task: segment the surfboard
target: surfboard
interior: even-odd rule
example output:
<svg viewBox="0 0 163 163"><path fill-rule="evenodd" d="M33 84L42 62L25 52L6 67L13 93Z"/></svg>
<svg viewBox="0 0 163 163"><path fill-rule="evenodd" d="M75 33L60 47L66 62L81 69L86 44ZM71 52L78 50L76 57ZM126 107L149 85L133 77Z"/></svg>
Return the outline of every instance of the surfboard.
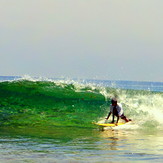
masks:
<svg viewBox="0 0 163 163"><path fill-rule="evenodd" d="M114 127L126 124L125 122L119 122L118 124L112 123L93 123L99 126L106 127Z"/></svg>

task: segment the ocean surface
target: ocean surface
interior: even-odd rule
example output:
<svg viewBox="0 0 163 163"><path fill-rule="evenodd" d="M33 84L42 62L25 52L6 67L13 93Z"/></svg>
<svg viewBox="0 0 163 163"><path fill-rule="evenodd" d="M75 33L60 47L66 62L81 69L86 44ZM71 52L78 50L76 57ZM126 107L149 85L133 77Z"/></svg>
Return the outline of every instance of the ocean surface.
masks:
<svg viewBox="0 0 163 163"><path fill-rule="evenodd" d="M121 81L77 79L32 77L28 76L19 77L17 76L0 76L0 163L17 163L28 162L33 163L76 162L125 162L163 162L163 82ZM109 111L110 99L116 96L123 107L126 116L133 121L124 125L111 128L106 128L102 130L93 123L98 122L105 122L105 118ZM110 116L108 122L112 120Z"/></svg>

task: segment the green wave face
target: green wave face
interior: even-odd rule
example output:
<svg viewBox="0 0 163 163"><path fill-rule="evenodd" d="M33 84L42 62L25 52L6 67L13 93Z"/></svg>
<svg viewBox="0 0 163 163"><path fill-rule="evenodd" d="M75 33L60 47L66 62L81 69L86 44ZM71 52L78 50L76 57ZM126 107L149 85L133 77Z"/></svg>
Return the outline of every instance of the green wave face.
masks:
<svg viewBox="0 0 163 163"><path fill-rule="evenodd" d="M92 122L96 122L106 117L109 111L110 97L117 96L122 104L125 111L125 115L135 121L139 128L143 127L148 129L152 127L153 129L158 128L162 126L163 106L163 93L159 92L141 91L135 90L131 90L115 89L107 87L90 84L82 84L75 82L70 83L66 81L41 81L19 80L7 82L0 82L0 122L1 126L68 126L89 127L93 127Z"/></svg>
<svg viewBox="0 0 163 163"><path fill-rule="evenodd" d="M91 121L96 120L104 114L105 99L103 95L99 93L98 89L92 90L92 88L88 86L86 87L76 88L79 87L74 84L70 84L45 81L39 81L17 80L19 81L5 82L0 82L0 123L3 125L45 125L68 126L84 126L88 127L91 123Z"/></svg>

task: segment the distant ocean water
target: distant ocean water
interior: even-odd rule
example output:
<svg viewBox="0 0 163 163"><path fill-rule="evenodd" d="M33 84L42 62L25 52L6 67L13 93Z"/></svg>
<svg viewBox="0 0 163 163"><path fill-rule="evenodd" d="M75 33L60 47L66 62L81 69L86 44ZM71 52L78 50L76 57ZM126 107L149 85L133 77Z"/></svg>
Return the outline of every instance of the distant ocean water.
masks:
<svg viewBox="0 0 163 163"><path fill-rule="evenodd" d="M163 162L163 140L162 136L163 132L163 82L119 81L78 79L50 78L36 78L28 76L21 77L13 76L0 76L0 118L1 130L0 138L2 150L0 152L0 161L5 162L9 160L13 162L21 161L24 162L30 161L41 162L59 162L63 161L67 162L108 162L126 162L141 161L150 162L154 161ZM97 127L92 124L92 122L103 122L109 111L110 100L113 96L117 96L124 108L126 116L132 119L132 123L117 127L113 129L109 129L103 132L99 131Z"/></svg>
<svg viewBox="0 0 163 163"><path fill-rule="evenodd" d="M146 81L129 81L113 80L107 80L85 79L72 79L75 81L79 81L81 83L89 83L100 84L101 86L105 86L115 88L129 89L142 90L154 91L163 92L163 82ZM30 76L23 76L25 77L17 76L0 76L0 81L12 80L16 80L24 78L31 79L31 78ZM66 78L50 78L47 80L50 80L50 79L55 81L58 80L66 80ZM32 78L33 79L36 80L40 78L35 77L36 78ZM47 79L42 78L41 79L45 80Z"/></svg>

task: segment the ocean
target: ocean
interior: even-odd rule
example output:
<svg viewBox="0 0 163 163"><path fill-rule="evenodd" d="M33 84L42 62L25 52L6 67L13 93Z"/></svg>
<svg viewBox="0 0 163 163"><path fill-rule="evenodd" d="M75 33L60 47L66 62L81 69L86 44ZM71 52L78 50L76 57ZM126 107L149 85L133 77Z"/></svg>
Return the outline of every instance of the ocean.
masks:
<svg viewBox="0 0 163 163"><path fill-rule="evenodd" d="M24 162L39 163L70 162L74 163L91 162L150 162L163 162L163 86L163 82L123 81L84 79L50 78L23 76L24 77L14 76L0 76L0 163L15 163ZM116 96L122 105L126 116L133 120L125 125L108 128L101 130L93 123L98 122L105 122L105 118L109 111L110 99ZM108 122L112 120L110 118Z"/></svg>

